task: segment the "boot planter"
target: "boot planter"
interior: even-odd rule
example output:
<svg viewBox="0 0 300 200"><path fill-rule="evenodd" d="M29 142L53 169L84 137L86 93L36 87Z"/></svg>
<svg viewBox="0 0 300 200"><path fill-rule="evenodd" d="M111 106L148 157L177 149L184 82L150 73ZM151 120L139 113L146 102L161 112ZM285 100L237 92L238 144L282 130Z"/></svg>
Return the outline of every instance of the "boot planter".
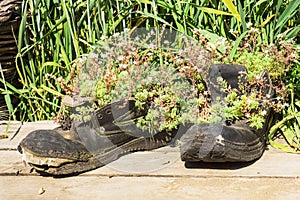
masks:
<svg viewBox="0 0 300 200"><path fill-rule="evenodd" d="M259 158L262 154L264 149L264 136L269 127L271 120L271 112L268 101L275 95L267 71L263 72L256 82L248 84L246 67L238 65L211 65L209 55L201 46L187 38L181 36L178 44L170 42L170 38L176 41L175 34L162 34L159 41L153 30L143 38L140 36L123 40L117 35L105 46L95 50L81 66L74 82L75 87L68 90L76 94L73 98L78 99L91 97L92 101L84 101L69 105L71 109L72 123L64 123L61 128L54 130L40 130L30 133L20 144L18 149L23 155L24 160L39 172L57 176L77 174L100 167L111 162L127 152L154 149L168 144L181 137L181 157L183 161L204 161L208 162L249 161ZM173 47L179 47L176 52Z"/></svg>
<svg viewBox="0 0 300 200"><path fill-rule="evenodd" d="M123 99L103 106L89 113L89 119L85 121L73 120L70 131L63 127L53 130L39 130L31 132L20 144L18 149L23 155L23 159L31 166L41 173L56 176L74 175L103 166L115 160L125 153L140 150L148 150L158 148L166 145L183 135L180 140L181 145L180 150L182 161L193 162L201 161L208 162L243 162L252 161L259 158L263 153L265 146L264 136L269 128L272 114L269 110L261 128L253 128L247 119L233 120L222 118L218 115L213 117L221 118L221 122L207 123L189 123L178 131L178 129L158 131L154 133L148 130L143 130L137 126L138 119L147 115L151 106L147 103L143 105L143 109L137 109L135 100ZM209 89L211 93L210 101L212 105L221 103L225 104L226 91L219 89L217 77L220 76L229 84L232 89L237 89L239 82L247 81L239 74L247 72L243 66L233 65L212 65L209 71L209 75L207 79ZM270 81L268 77L268 73L264 72L261 77L262 82L266 82L263 87L256 86L255 90L270 98L275 94L270 85ZM88 107L89 102L82 102L81 108Z"/></svg>
<svg viewBox="0 0 300 200"><path fill-rule="evenodd" d="M66 130L62 127L52 130L39 130L31 132L27 137L22 140L18 147L18 151L22 154L23 160L38 172L44 175L63 176L70 175L74 175L101 167L117 159L126 153L141 150L149 150L161 147L170 143L178 132L176 130L170 131L163 131L152 134L137 127L133 120L145 114L137 111L132 100L120 100L104 106L94 111L91 115L91 119L85 122L72 121L71 130Z"/></svg>
<svg viewBox="0 0 300 200"><path fill-rule="evenodd" d="M264 135L253 130L244 122L239 122L235 124L229 125L225 123L211 124L196 124L191 127L183 136L181 140L182 145L180 149L182 161L191 162L196 162L200 161L209 162L246 162L255 160L261 157L263 153L265 148L265 144Z"/></svg>
<svg viewBox="0 0 300 200"><path fill-rule="evenodd" d="M193 65L187 60L183 59L191 50L182 50L182 56L173 53L175 36L173 31L164 31L163 38L158 41L154 31L147 31L141 30L137 35L129 33L115 35L100 47L95 49L89 56L78 63L78 69L76 78L73 82L75 86L67 89L73 94L70 103L66 106L70 108L70 115L72 116L71 125L67 119L63 120L62 127L55 130L39 130L31 133L19 144L19 150L22 154L25 161L39 172L57 176L77 174L100 167L111 162L127 152L153 149L166 145L175 140L182 132L178 131L181 123L181 114L183 109L187 110L192 102L194 91L191 85L192 79L197 75L195 82L202 77L196 73ZM177 47L181 49L184 39L191 40L184 36L180 37ZM206 67L206 59L204 50L200 63ZM194 50L203 49L199 46L184 45ZM85 101L86 97L93 100ZM200 50L195 52L197 56Z"/></svg>
<svg viewBox="0 0 300 200"><path fill-rule="evenodd" d="M266 109L266 113L261 128L256 128L250 127L249 121L244 118L232 120L224 118L218 123L211 123L195 124L190 127L181 139L181 145L180 149L182 161L191 162L197 162L201 161L206 162L247 162L255 160L261 157L265 148L265 136L270 127L272 116L271 110L268 107L260 105L257 109ZM245 74L246 70L245 67L237 65L212 65L209 71L208 78L208 86L211 93L212 104L223 102L225 105L225 98L227 94L219 88L220 84L216 82L219 76L228 83L231 89L235 89L239 90L239 84L245 84L245 79L239 75L241 74ZM271 82L267 72L263 72L259 78L264 85L257 85L255 91L260 93L267 99L274 97L274 91L271 86Z"/></svg>

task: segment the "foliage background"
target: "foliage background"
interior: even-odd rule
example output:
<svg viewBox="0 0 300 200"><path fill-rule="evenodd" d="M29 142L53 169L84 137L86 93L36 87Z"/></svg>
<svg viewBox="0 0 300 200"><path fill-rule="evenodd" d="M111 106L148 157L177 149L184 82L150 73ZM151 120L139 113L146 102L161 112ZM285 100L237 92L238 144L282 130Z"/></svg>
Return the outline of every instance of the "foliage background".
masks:
<svg viewBox="0 0 300 200"><path fill-rule="evenodd" d="M53 118L59 109L60 98L64 93L58 82L44 75L49 74L59 78L60 82L69 83L72 65L83 56L91 51L93 45L100 43L104 36L110 36L115 33L122 31L128 28L133 29L140 27L149 27L167 25L167 28L174 29L192 36L195 29L199 30L214 43L220 36L233 40L237 46L249 30L253 27L259 29L257 43L266 45L275 43L279 36L284 40L295 39L295 48L299 48L300 12L300 0L247 0L243 1L237 0L183 0L179 1L171 0L125 0L23 0L21 12L22 18L18 39L18 53L16 60L19 80L23 87L18 88L6 82L7 89L1 88L0 92L9 96L6 100L12 118L27 121L43 120ZM299 76L300 66L298 62L290 70L286 83L293 88L294 94L290 103L299 102ZM16 96L21 102L15 106L11 105L10 96ZM293 108L293 114L298 113L297 106ZM236 52L236 48L232 48L232 57ZM283 113L280 119L287 115ZM295 123L299 125L298 117Z"/></svg>

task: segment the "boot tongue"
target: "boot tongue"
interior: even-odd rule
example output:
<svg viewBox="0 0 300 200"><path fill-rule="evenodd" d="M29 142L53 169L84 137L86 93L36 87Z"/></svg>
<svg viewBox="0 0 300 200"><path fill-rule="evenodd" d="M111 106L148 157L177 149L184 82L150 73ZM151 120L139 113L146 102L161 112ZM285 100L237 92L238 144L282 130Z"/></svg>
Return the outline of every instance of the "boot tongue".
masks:
<svg viewBox="0 0 300 200"><path fill-rule="evenodd" d="M133 138L132 136L125 134L120 129L116 129L115 131L108 133L104 131L106 130L102 130L100 129L104 127L95 127L93 126L89 123L82 123L75 127L76 131L80 140L88 151L95 155L96 154L101 154L106 152L117 146L119 146L127 142Z"/></svg>

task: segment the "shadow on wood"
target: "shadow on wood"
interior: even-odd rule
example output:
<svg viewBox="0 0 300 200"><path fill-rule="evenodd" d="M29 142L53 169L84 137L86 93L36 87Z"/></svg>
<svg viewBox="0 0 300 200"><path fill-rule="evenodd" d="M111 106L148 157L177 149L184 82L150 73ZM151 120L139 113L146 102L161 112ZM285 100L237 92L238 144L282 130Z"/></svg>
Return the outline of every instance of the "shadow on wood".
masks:
<svg viewBox="0 0 300 200"><path fill-rule="evenodd" d="M245 162L217 162L213 163L205 162L185 162L185 167L190 169L194 169L198 168L199 169L211 169L228 170L234 170L242 168L247 167L253 164L256 160L255 161Z"/></svg>

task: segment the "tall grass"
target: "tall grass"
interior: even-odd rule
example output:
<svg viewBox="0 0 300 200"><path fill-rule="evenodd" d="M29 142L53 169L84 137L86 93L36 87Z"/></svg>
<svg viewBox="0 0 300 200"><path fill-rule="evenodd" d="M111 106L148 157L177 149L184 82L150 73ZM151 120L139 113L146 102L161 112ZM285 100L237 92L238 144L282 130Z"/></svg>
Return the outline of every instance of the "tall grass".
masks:
<svg viewBox="0 0 300 200"><path fill-rule="evenodd" d="M68 84L71 66L76 60L90 51L93 45L98 44L103 36L108 36L128 28L146 27L166 25L171 28L192 36L194 29L206 30L208 33L233 39L232 31L241 34L247 30L250 22L256 27L260 27L262 32L260 40L271 44L279 34L285 34L287 39L297 37L299 42L300 17L299 0L263 0L259 1L253 0L235 1L225 0L220 1L214 0L184 0L180 1L170 0L133 0L129 1L111 0L24 0L22 4L22 20L18 37L18 54L16 59L19 79L24 88L18 88L6 83L7 90L1 89L1 92L16 96L21 100L17 107L13 108L12 115L23 121L31 121L49 119L58 111L60 98L64 94L59 84L53 80L45 78L45 74L51 74L57 77L62 77Z"/></svg>

